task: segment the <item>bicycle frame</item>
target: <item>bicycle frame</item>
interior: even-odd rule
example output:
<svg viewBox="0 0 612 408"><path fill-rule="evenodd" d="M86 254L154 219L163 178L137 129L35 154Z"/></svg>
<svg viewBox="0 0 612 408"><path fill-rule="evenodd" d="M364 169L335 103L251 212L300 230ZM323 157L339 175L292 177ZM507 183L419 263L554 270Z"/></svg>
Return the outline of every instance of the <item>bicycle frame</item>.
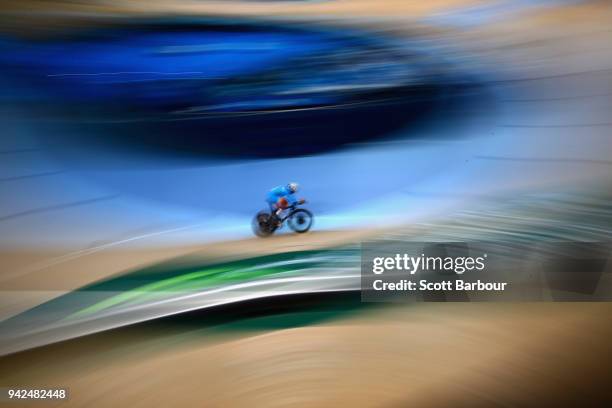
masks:
<svg viewBox="0 0 612 408"><path fill-rule="evenodd" d="M297 209L298 205L297 204L290 206L283 211L285 212L286 210L287 215L283 217L279 217L279 219L282 223L286 220L292 215L294 210Z"/></svg>

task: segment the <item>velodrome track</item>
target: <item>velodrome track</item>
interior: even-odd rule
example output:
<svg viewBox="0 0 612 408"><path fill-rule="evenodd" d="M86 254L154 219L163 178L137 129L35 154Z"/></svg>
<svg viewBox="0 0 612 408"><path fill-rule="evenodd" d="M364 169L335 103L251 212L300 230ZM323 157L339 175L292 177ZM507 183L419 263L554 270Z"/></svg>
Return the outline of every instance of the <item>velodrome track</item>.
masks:
<svg viewBox="0 0 612 408"><path fill-rule="evenodd" d="M385 6L365 6L366 2L332 1L298 5L196 5L193 11L248 14L303 19L322 17L402 32L416 23L419 31L462 52L449 58L455 63L464 59L462 70L494 74L482 82L494 102L487 108L461 114L469 120L426 130L419 141L373 146L382 162L390 150L398 152L393 167L401 160L411 163L412 178L395 191L390 189L374 197L364 197L360 206L331 212L323 201L328 192L317 183L318 173L307 179L313 168L325 168L342 175L355 171L353 167L332 167L343 159L358 159L359 151L340 152L323 157L290 159L321 217L320 231L307 235L258 240L247 238L250 208L238 208L228 214L215 209L213 218L194 204L196 196L185 193L204 173L198 166L169 166L152 172L179 197L169 204L152 195L139 196L129 189L153 173L130 167L109 177L98 169L75 167L40 148L38 137L21 133L20 124L10 121L15 137L3 137L2 226L2 317L13 316L60 295L106 278L182 256L223 259L343 245L399 228L416 236L466 234L466 229L454 230L450 221L458 214L483 208L500 215L500 204L518 200L517 207L534 200L556 206L559 200L573 202L576 197L606 197L610 174L609 118L612 66L609 48L611 8L605 1L512 10L474 11L461 2L431 2L431 6L418 6L408 2L385 2ZM98 402L111 406L118 401L145 405L160 398L183 398L188 404L202 401L203 395L192 392L202 384L189 378L206 378L204 389L212 405L289 403L334 405L340 398L374 406L402 404L405 398L441 407L460 392L459 403L472 405L508 397L508 387L525 387L517 403L547 394L557 383L571 385L575 399L600 385L576 380L568 373L594 369L605 379L604 368L594 368L599 355L609 351L609 345L593 341L589 333L605 339L610 318L609 305L541 305L502 305L422 306L414 310L391 310L315 326L253 334L237 332L201 343L190 336L179 341L161 332L128 331L115 338L104 334L8 357L2 369L2 381L47 381L56 371L40 367L64 367L60 380L73 389L75 407L89 402L81 390L104 383ZM214 171L231 185L233 174L266 173L268 164L259 162L240 166L218 166ZM127 381L145 389L163 384L173 392L141 398L121 385ZM442 163L419 162L418 157L443 157L453 176L427 176ZM233 227L221 233L201 219L222 218ZM368 387L354 391L364 380L349 368L355 365L372 374ZM90 347L97 354L74 364L68 357ZM431 396L431 390L452 380L447 395ZM164 14L170 6L148 3L147 12ZM243 392L230 402L232 383L243 384ZM501 219L482 217L489 225L479 227L484 230L495 229ZM119 349L109 365L105 342ZM535 371L533 362L545 356L552 362ZM225 367L220 355L234 356L234 368ZM447 132L453 136L431 142L431 133ZM392 369L404 373L391 382L384 373ZM567 348L581 350L580 357L563 354ZM600 224L597 238L605 237L610 230ZM380 225L379 213L396 222ZM17 375L3 368L22 365ZM282 368L291 374L285 379L275 371ZM142 12L133 5L131 10L113 9L125 13ZM477 363L471 350L481 350ZM185 381L168 386L177 376ZM186 14L190 6L175 5ZM405 343L415 344L413 350L403 348ZM253 186L253 196L264 186ZM31 192L36 191L36 202L33 206ZM146 377L153 370L164 374ZM338 381L337 388L323 385ZM390 174L383 164L380 174ZM359 219L358 229L350 224Z"/></svg>

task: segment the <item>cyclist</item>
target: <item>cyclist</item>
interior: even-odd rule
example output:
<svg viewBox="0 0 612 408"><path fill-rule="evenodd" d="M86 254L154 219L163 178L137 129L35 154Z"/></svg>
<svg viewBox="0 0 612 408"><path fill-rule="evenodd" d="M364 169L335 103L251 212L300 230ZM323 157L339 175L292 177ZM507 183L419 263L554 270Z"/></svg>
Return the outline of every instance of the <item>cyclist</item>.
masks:
<svg viewBox="0 0 612 408"><path fill-rule="evenodd" d="M278 217L283 210L297 203L302 204L305 200L296 200L295 195L299 188L299 185L295 181L283 186L277 186L269 191L266 197L266 201L270 207L270 211L272 216Z"/></svg>

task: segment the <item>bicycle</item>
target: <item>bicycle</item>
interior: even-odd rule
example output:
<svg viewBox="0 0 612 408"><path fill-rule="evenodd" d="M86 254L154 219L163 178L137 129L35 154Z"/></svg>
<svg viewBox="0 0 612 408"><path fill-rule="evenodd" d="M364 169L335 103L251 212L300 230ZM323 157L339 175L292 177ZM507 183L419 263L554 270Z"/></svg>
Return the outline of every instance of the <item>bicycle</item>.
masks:
<svg viewBox="0 0 612 408"><path fill-rule="evenodd" d="M267 237L273 234L283 226L286 221L290 228L297 233L304 233L310 230L313 224L314 218L313 214L308 209L298 207L306 202L302 200L289 206L278 216L276 214L263 210L257 213L252 222L252 227L255 234L260 237Z"/></svg>

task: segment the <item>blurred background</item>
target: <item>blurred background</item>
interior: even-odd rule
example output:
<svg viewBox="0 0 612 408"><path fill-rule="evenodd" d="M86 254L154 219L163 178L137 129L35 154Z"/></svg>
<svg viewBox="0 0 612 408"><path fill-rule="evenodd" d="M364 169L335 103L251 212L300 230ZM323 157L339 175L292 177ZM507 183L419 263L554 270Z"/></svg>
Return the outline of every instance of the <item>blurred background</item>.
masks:
<svg viewBox="0 0 612 408"><path fill-rule="evenodd" d="M415 241L487 241L507 245L562 241L609 242L611 237L612 128L612 5L607 1L537 0L486 0L157 1L1 1L0 32L0 387L61 386L71 389L66 405L331 406L349 402L359 406L467 406L602 403L610 399L611 368L600 363L611 351L612 306L608 303L427 303L374 306L359 302L359 242L387 238ZM316 220L312 231L299 235L283 230L266 240L253 236L251 222L272 187L296 181Z"/></svg>

